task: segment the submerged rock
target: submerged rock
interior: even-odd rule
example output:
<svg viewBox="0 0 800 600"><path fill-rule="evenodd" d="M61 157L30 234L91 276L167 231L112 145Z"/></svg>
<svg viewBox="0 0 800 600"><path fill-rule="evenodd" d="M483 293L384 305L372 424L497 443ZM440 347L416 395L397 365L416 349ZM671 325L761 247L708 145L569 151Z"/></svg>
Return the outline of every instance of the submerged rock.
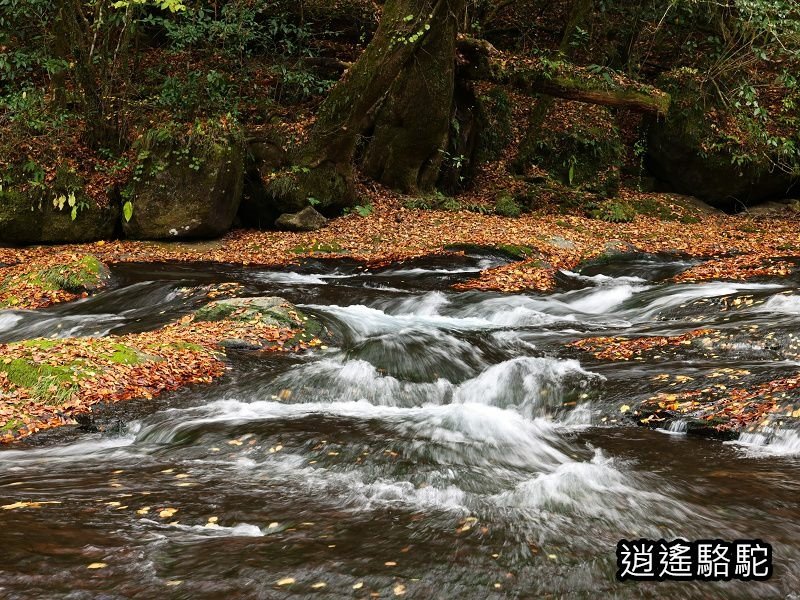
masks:
<svg viewBox="0 0 800 600"><path fill-rule="evenodd" d="M318 344L317 336L324 332L324 327L315 319L300 311L286 299L275 296L268 297L234 298L215 301L196 311L194 315L195 322L217 322L221 323L219 345L225 348L252 350L273 348L278 341L280 346L300 347L306 344L314 346ZM293 330L293 335L288 339L284 339L275 332L288 329Z"/></svg>
<svg viewBox="0 0 800 600"><path fill-rule="evenodd" d="M217 237L225 233L232 225L241 201L244 171L244 143L240 133L207 124L202 130L197 127L187 135L174 132L150 131L140 143L139 154L141 161L136 168L133 182L124 190L123 199L131 202L130 220L123 219L123 230L126 236L135 239L169 239Z"/></svg>
<svg viewBox="0 0 800 600"><path fill-rule="evenodd" d="M327 219L312 207L309 206L298 212L294 213L284 213L276 220L275 224L278 229L282 230L303 232L304 231L312 231L317 230L325 226Z"/></svg>

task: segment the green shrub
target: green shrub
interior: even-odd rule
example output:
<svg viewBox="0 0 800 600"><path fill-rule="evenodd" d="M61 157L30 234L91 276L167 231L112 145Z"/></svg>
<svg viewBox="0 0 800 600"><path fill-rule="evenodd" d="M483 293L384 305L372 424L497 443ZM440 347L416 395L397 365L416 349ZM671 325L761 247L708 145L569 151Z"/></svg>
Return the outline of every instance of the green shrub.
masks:
<svg viewBox="0 0 800 600"><path fill-rule="evenodd" d="M615 223L623 223L632 222L635 218L637 213L635 208L630 203L618 201L619 202L603 202L595 209L591 211L592 217L603 221Z"/></svg>
<svg viewBox="0 0 800 600"><path fill-rule="evenodd" d="M495 206L495 213L502 216L509 217L517 217L521 215L522 210L519 204L515 201L513 197L507 194L503 194L496 199Z"/></svg>

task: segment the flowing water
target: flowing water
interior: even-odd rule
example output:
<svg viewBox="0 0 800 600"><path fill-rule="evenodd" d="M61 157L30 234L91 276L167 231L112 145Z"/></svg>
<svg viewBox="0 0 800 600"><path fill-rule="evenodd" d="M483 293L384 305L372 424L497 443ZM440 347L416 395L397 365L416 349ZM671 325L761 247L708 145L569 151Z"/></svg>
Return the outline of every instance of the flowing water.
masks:
<svg viewBox="0 0 800 600"><path fill-rule="evenodd" d="M345 262L309 263L291 273L204 265L124 265L114 269L114 286L95 297L40 312L0 312L0 341L57 335L101 335L149 330L180 317L203 301L202 284L237 280L249 294L280 294L324 320L334 335L324 348L294 356L231 354L229 374L215 384L189 388L146 402L131 402L100 410L101 434L61 428L0 451L0 505L29 500L43 503L37 508L0 511L0 595L6 598L454 598L800 598L800 437L788 429L727 442L689 436L680 422L661 432L630 426L619 410L668 386L657 376L682 374L696 379L725 367L740 370L743 386L797 372L800 301L797 278L755 283L674 284L666 281L691 263L657 256L629 256L560 275L559 290L549 295L454 292L451 286L504 259L477 254L460 260L427 260L375 273ZM615 580L617 540L637 538L759 538L774 545L775 576L766 583L620 583ZM567 342L591 335L675 335L703 326L730 333L715 351L696 356L690 348L637 361L606 363L564 347Z"/></svg>

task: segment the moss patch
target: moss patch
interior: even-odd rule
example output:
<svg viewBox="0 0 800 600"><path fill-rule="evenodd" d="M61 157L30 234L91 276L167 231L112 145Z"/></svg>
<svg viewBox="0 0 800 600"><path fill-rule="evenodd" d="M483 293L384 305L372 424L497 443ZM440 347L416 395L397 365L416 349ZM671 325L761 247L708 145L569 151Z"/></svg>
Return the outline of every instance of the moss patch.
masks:
<svg viewBox="0 0 800 600"><path fill-rule="evenodd" d="M93 292L103 287L108 279L108 270L95 256L85 255L77 259L69 259L49 265L22 263L7 269L8 274L0 281L0 307L19 308L42 308L54 303L72 300L83 294Z"/></svg>

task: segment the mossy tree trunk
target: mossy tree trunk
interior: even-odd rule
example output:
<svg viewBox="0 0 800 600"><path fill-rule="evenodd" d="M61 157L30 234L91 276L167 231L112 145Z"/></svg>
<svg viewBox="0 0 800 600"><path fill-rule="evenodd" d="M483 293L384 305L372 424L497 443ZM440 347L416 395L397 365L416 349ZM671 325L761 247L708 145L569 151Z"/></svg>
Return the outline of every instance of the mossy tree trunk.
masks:
<svg viewBox="0 0 800 600"><path fill-rule="evenodd" d="M463 2L456 6L452 2L447 16L434 27L393 83L386 100L376 115L373 131L368 137L362 164L363 172L375 180L406 193L431 190L436 183L449 132L454 90L455 46L458 27L457 11L463 11Z"/></svg>
<svg viewBox="0 0 800 600"><path fill-rule="evenodd" d="M295 154L293 168L277 175L268 184L267 189L279 209L286 212L300 209L311 201L324 211L334 212L355 202L353 167L359 142L365 140L363 162L366 172L374 178L391 186L409 191L433 186L438 172L439 151L446 141L453 89L455 42L458 18L463 10L465 0L387 0L378 30L362 55L333 89L321 107L307 144Z"/></svg>

